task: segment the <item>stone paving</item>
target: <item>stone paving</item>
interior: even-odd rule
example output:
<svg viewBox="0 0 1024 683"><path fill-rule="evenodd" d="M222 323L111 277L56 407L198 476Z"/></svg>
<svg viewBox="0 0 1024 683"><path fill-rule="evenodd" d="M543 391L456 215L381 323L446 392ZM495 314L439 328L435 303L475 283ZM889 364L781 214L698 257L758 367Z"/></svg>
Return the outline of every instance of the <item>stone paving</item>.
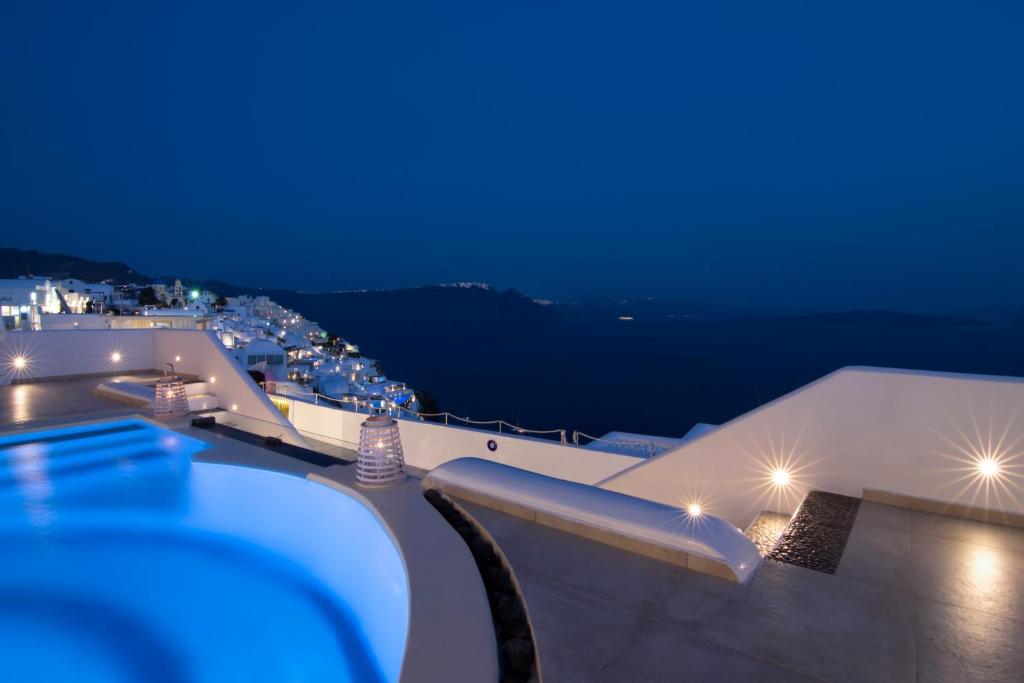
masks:
<svg viewBox="0 0 1024 683"><path fill-rule="evenodd" d="M156 375L112 375L105 377L95 377L23 384L0 387L0 428L5 430L29 427L40 427L52 422L71 422L136 414L140 412L139 408L92 394L95 387L101 383L116 380L136 382L155 379Z"/></svg>
<svg viewBox="0 0 1024 683"><path fill-rule="evenodd" d="M496 538L520 581L534 627L544 680L553 683L655 681L934 681L995 683L1024 680L1024 530L939 516L863 501L835 576L767 559L748 585L737 585L682 569L467 503L462 506Z"/></svg>

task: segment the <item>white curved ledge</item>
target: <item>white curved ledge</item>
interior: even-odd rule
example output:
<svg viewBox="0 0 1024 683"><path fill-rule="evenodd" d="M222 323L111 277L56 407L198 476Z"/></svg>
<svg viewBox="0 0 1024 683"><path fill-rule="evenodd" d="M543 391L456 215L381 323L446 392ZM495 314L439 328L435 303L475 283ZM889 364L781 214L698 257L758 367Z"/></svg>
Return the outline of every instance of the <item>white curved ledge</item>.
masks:
<svg viewBox="0 0 1024 683"><path fill-rule="evenodd" d="M688 567L745 583L750 578L760 562L760 556L754 544L737 528L722 518L706 514L691 516L683 509L591 486L553 478L490 461L474 458L462 458L445 463L433 470L423 479L423 486L435 488L457 495L468 492L480 503L497 502L509 513L529 516L536 521L630 549L643 551L642 544L649 544L669 552L663 554L646 552L678 564L682 558ZM725 575L722 569L727 569L732 576Z"/></svg>

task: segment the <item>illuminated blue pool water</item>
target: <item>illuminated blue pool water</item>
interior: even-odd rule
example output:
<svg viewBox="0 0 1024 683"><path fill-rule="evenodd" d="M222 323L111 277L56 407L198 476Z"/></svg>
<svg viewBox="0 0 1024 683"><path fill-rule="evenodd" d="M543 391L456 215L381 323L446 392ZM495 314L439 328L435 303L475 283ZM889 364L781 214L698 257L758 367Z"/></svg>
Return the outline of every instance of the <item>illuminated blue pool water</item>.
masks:
<svg viewBox="0 0 1024 683"><path fill-rule="evenodd" d="M122 421L0 437L0 678L11 681L140 682L397 681L408 627L408 588L403 562L390 537L374 515L356 499L304 479L269 471L191 461L206 444L141 421Z"/></svg>

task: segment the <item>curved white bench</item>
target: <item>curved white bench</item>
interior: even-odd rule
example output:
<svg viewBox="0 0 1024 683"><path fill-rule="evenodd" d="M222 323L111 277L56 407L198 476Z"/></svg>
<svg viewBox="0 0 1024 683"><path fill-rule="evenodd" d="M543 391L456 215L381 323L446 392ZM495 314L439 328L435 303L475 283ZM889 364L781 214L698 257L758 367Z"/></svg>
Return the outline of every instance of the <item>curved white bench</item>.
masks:
<svg viewBox="0 0 1024 683"><path fill-rule="evenodd" d="M721 518L706 514L693 517L682 509L583 484L558 479L478 458L461 458L444 463L425 476L422 482L423 488L435 488L449 495L598 541L744 584L752 575L761 561L757 548L739 529Z"/></svg>

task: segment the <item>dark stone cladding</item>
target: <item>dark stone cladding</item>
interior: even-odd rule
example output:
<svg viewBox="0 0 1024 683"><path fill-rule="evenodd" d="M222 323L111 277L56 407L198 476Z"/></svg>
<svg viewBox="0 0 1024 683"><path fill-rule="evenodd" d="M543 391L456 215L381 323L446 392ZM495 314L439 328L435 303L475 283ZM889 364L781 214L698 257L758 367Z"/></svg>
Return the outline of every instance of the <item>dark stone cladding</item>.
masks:
<svg viewBox="0 0 1024 683"><path fill-rule="evenodd" d="M464 540L473 556L488 594L497 639L501 683L527 683L537 680L535 650L532 634L523 605L523 599L512 580L510 568L506 566L489 541L481 535L474 522L466 517L455 505L436 489L429 489L423 494L426 498Z"/></svg>
<svg viewBox="0 0 1024 683"><path fill-rule="evenodd" d="M347 466L353 463L315 451L283 442L279 439L272 440L232 427L216 423L208 427L203 427L230 438L273 451L304 462L321 467L326 467L334 465Z"/></svg>
<svg viewBox="0 0 1024 683"><path fill-rule="evenodd" d="M832 493L813 491L808 494L769 557L775 560L834 575L840 562L859 509L860 499Z"/></svg>

